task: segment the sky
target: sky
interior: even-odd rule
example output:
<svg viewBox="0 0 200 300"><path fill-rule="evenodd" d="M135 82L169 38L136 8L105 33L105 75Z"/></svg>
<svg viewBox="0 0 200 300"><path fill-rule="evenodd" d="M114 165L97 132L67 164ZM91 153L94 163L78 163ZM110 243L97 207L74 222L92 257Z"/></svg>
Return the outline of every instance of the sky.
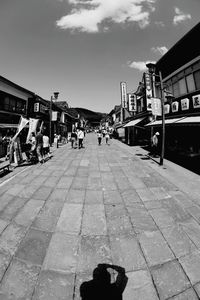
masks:
<svg viewBox="0 0 200 300"><path fill-rule="evenodd" d="M120 81L127 82L127 91L131 92L136 90L145 68L147 62L156 62L181 38L193 27L199 22L200 0L69 0L0 0L0 75L48 100L55 91L59 93L59 100L68 102L69 106L86 108L98 112L109 113L115 105L119 105L121 101L120 94Z"/></svg>

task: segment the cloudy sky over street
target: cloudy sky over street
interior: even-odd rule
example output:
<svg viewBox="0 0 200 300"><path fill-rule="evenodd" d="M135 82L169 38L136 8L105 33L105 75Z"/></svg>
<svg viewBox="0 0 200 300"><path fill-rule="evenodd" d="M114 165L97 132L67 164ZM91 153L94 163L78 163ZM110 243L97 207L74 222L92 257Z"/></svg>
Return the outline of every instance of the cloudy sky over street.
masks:
<svg viewBox="0 0 200 300"><path fill-rule="evenodd" d="M183 35L199 22L200 0L194 0L72 0L0 0L0 35L1 39L0 54L0 62L1 70L0 75L32 91L46 99L50 99L51 94L55 91L60 91L60 100L67 100L70 106L77 107L84 107L96 111L109 112L115 104L120 104L120 94L119 87L120 81L127 81L128 91L134 91L142 77L146 62L159 60ZM194 47L198 45L190 45Z"/></svg>

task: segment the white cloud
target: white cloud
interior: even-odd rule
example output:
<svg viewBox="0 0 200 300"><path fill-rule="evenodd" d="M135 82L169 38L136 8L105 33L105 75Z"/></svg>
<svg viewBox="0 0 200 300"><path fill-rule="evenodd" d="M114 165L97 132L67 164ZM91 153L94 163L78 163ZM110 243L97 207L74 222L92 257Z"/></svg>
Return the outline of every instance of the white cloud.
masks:
<svg viewBox="0 0 200 300"><path fill-rule="evenodd" d="M175 12L176 14L173 19L173 24L176 25L188 19L191 19L191 15L190 14L186 14L181 11L178 7L175 7Z"/></svg>
<svg viewBox="0 0 200 300"><path fill-rule="evenodd" d="M153 61L145 61L147 62L141 61L134 61L132 62L128 62L129 67L132 68L136 69L140 71L147 71L147 69L146 64L150 63L154 63L154 64L157 62Z"/></svg>
<svg viewBox="0 0 200 300"><path fill-rule="evenodd" d="M156 47L152 47L151 50L156 53L158 53L162 55L164 55L168 50L168 48L164 46L159 46L161 47L158 46Z"/></svg>
<svg viewBox="0 0 200 300"><path fill-rule="evenodd" d="M63 17L56 22L57 26L63 29L69 29L74 30L76 29L83 32L99 32L99 26L105 21L116 23L120 23L135 22L142 28L148 26L150 22L149 18L150 14L154 9L153 5L156 0L85 0L67 0L72 6L71 13Z"/></svg>

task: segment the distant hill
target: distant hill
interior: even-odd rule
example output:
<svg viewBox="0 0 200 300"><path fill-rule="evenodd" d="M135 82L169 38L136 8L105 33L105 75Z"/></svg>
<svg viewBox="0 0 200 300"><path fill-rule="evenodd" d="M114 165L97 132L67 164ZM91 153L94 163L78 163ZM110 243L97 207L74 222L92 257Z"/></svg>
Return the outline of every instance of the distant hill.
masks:
<svg viewBox="0 0 200 300"><path fill-rule="evenodd" d="M101 120L106 114L104 113L96 112L83 108L76 107L75 110L82 116L92 125L94 125L98 124Z"/></svg>

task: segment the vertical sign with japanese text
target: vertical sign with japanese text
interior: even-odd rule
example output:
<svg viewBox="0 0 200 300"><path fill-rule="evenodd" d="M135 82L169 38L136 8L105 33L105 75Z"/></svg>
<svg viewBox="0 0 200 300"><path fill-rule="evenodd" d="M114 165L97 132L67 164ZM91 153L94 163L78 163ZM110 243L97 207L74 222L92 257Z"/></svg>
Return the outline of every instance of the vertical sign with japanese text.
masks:
<svg viewBox="0 0 200 300"><path fill-rule="evenodd" d="M133 93L129 93L127 94L128 100L128 110L131 112L133 112L137 110L137 108L136 95Z"/></svg>
<svg viewBox="0 0 200 300"><path fill-rule="evenodd" d="M121 102L122 108L127 108L127 91L126 82L120 82L121 99Z"/></svg>

